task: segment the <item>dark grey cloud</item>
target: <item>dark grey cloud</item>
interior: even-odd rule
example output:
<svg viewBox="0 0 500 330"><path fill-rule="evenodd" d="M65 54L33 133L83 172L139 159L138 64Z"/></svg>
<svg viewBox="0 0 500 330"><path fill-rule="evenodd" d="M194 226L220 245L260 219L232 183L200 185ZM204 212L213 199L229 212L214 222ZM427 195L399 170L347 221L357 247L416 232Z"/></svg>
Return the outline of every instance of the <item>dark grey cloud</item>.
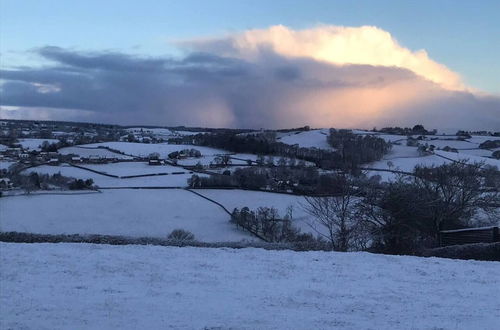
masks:
<svg viewBox="0 0 500 330"><path fill-rule="evenodd" d="M112 52L79 52L51 46L38 49L38 54L53 63L44 67L8 69L1 70L1 105L18 107L43 108L44 117L52 109L70 109L66 118L61 118L62 110L54 111L58 118L72 120L79 109L91 120L130 124L184 125L248 127L283 127L309 124L315 126L360 126L409 125L419 122L435 127L461 127L473 129L500 129L500 99L493 97L481 97L465 92L449 92L405 69L365 65L347 65L339 66L303 58L289 58L278 55L267 49L262 51L258 61L251 62L207 53L192 53L183 58L147 58ZM36 111L29 111L31 117Z"/></svg>

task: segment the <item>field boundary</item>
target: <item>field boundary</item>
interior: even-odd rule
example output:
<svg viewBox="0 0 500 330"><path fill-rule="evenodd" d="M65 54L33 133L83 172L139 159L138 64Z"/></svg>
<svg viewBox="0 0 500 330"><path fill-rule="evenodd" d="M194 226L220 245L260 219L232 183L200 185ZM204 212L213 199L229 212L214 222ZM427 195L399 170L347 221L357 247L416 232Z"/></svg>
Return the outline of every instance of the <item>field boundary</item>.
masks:
<svg viewBox="0 0 500 330"><path fill-rule="evenodd" d="M282 250L305 251L331 251L331 249L323 245L306 244L302 243L280 243L258 242L245 241L231 242L212 242L184 241L150 237L134 237L111 235L103 235L91 234L87 235L81 234L60 234L56 235L50 234L41 234L17 232L0 232L0 242L13 243L82 243L95 244L118 245L147 245L160 246L183 247L218 248L230 248L234 249L251 248L259 248L267 250Z"/></svg>

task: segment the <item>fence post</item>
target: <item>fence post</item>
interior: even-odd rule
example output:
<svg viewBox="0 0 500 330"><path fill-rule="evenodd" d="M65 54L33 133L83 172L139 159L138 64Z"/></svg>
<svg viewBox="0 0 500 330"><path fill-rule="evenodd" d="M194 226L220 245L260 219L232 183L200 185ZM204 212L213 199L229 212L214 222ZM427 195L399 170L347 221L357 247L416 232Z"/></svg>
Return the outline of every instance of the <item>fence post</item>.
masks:
<svg viewBox="0 0 500 330"><path fill-rule="evenodd" d="M493 242L496 242L500 241L499 228L500 227L493 227Z"/></svg>

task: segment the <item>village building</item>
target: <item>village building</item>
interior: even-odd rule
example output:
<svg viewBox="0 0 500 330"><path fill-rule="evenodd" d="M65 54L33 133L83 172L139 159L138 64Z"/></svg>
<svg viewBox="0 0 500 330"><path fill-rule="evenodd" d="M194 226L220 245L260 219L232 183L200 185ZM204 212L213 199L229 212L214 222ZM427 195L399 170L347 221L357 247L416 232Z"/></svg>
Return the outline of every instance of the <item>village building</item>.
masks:
<svg viewBox="0 0 500 330"><path fill-rule="evenodd" d="M163 163L164 162L158 159L149 159L148 164L151 165L162 165Z"/></svg>
<svg viewBox="0 0 500 330"><path fill-rule="evenodd" d="M13 185L9 178L0 178L0 190L7 190L12 188L13 186Z"/></svg>

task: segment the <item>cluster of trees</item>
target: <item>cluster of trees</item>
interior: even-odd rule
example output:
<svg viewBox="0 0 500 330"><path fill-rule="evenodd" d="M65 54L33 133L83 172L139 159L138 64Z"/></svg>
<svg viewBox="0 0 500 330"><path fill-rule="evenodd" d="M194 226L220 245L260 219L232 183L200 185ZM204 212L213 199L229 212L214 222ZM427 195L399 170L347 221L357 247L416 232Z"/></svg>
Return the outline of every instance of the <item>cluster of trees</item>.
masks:
<svg viewBox="0 0 500 330"><path fill-rule="evenodd" d="M83 189L92 189L93 183L92 179L84 180L78 180L64 176L59 173L51 174L53 175L45 174L41 174L34 172L27 174L12 172L8 176L15 187L18 187L28 192L39 190L48 190L54 187L62 189L78 190Z"/></svg>
<svg viewBox="0 0 500 330"><path fill-rule="evenodd" d="M489 136L500 136L500 131L495 132L487 131L466 131L461 130L457 131L456 135L459 136L466 138L470 138L472 136L470 135Z"/></svg>
<svg viewBox="0 0 500 330"><path fill-rule="evenodd" d="M331 128L327 140L330 145L341 155L343 169L357 169L359 165L379 160L391 149L391 144L382 139L372 135L367 135L355 134L348 130L338 130Z"/></svg>
<svg viewBox="0 0 500 330"><path fill-rule="evenodd" d="M251 233L267 242L283 242L287 243L306 242L313 242L317 240L310 234L304 234L292 224L292 212L291 208L288 208L287 213L284 217L280 217L276 208L260 207L255 211L250 210L248 207L244 207L240 210L235 208L231 216L231 222L235 224L236 226Z"/></svg>
<svg viewBox="0 0 500 330"><path fill-rule="evenodd" d="M499 217L500 198L499 194L500 172L494 168L484 168L483 164L473 164L454 163L435 167L417 167L413 176L403 176L393 182L380 184L374 181L368 181L361 184L349 177L341 175L336 184L339 193L335 196L307 197L304 208L310 215L310 227L330 242L333 248L340 251L370 249L379 252L401 254L413 254L425 248L438 246L440 230L463 228L471 226L471 219L479 212L493 220Z"/></svg>
<svg viewBox="0 0 500 330"><path fill-rule="evenodd" d="M326 242L331 249L341 251L364 250L395 254L414 254L439 245L439 232L443 230L464 228L487 224L500 216L500 173L497 168L480 164L453 163L445 165L428 167L417 167L412 175L402 175L396 180L386 183L382 183L375 179L356 177L343 173L316 176L315 195L305 197L301 207L310 215L305 221L316 235L306 237L293 227L291 212L282 218L275 209L261 208L255 211L245 208L233 211L232 222L238 226L270 242L293 242L299 240L313 240ZM256 182L254 177L247 182ZM480 214L480 218L474 216Z"/></svg>
<svg viewBox="0 0 500 330"><path fill-rule="evenodd" d="M182 157L194 157L198 158L202 156L201 152L199 150L192 148L190 149L185 149L178 151L173 152L168 154L168 158L173 159L178 159Z"/></svg>
<svg viewBox="0 0 500 330"><path fill-rule="evenodd" d="M430 131L424 128L424 126L420 124L417 124L411 128L405 127L406 128L398 127L387 127L377 130L378 129L373 129L374 132L379 132L388 134L401 135L435 135L438 131L434 129Z"/></svg>
<svg viewBox="0 0 500 330"><path fill-rule="evenodd" d="M62 175L59 172L51 175L49 174L41 174L36 172L24 173L26 167L20 163L15 163L7 169L0 170L0 177L5 177L9 178L15 188L16 187L23 189L29 193L29 192L37 190L49 190L54 188L76 190L89 189L93 189L93 185L94 183L92 179L83 180L81 179L76 179Z"/></svg>
<svg viewBox="0 0 500 330"><path fill-rule="evenodd" d="M186 230L180 229L174 229L167 237L169 240L173 240L179 242L188 242L195 241L195 237L194 234Z"/></svg>
<svg viewBox="0 0 500 330"><path fill-rule="evenodd" d="M92 179L88 179L84 180L80 179L75 179L69 184L68 188L71 190L82 190L93 189L93 183L94 183Z"/></svg>
<svg viewBox="0 0 500 330"><path fill-rule="evenodd" d="M225 132L221 132L208 134L199 134L193 137L197 145L209 146L223 149L238 153L269 154L274 153L276 147L275 144L276 142L268 137L261 134L249 134L239 135L234 132L229 131Z"/></svg>
<svg viewBox="0 0 500 330"><path fill-rule="evenodd" d="M332 146L339 150L328 150L313 148L302 148L295 145L289 145L276 141L274 132L269 132L239 135L232 132L226 132L211 134L199 134L194 137L196 144L213 147L220 148L238 153L249 153L261 155L267 155L271 154L283 157L298 159L313 162L320 168L329 169L339 168L352 170L357 168L360 164L373 161L378 160L389 150L391 145L382 139L372 136L363 136L354 134L349 131L340 131L332 130L328 139Z"/></svg>
<svg viewBox="0 0 500 330"><path fill-rule="evenodd" d="M500 139L496 140L488 140L484 142L479 145L479 148L484 149L493 149L500 148Z"/></svg>
<svg viewBox="0 0 500 330"><path fill-rule="evenodd" d="M250 189L262 189L276 191L289 191L304 194L317 193L323 193L327 186L328 179L328 175L320 175L317 168L313 167L292 167L279 166L275 167L256 167L238 168L232 173L226 173L226 175L213 175L209 177L194 175L188 180L188 185L193 188L212 187L230 187Z"/></svg>

